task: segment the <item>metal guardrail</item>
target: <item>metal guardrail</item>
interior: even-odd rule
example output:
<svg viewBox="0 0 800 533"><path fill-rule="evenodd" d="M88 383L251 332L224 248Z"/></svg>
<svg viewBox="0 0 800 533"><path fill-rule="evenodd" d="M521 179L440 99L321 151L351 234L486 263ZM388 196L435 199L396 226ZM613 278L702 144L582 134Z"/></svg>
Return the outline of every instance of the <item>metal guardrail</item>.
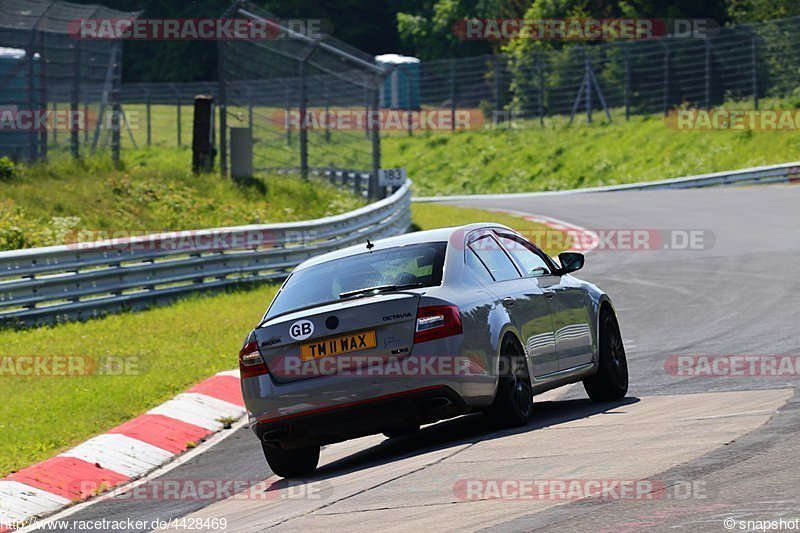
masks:
<svg viewBox="0 0 800 533"><path fill-rule="evenodd" d="M239 284L277 280L285 277L299 263L314 256L370 239L374 240L404 233L410 226L410 181L389 197L348 213L309 221L171 232L126 238L12 251L0 252L0 325L29 325L90 318L114 312L144 308L197 291L223 288Z"/></svg>
<svg viewBox="0 0 800 533"><path fill-rule="evenodd" d="M732 171L725 171L686 177L628 184L557 191L550 191L523 193L507 193L448 196L414 197L413 202L458 201L484 199L495 199L573 194L635 190L664 189L680 189L727 185L748 185L795 182L800 182L800 161L759 167L755 167Z"/></svg>
<svg viewBox="0 0 800 533"><path fill-rule="evenodd" d="M310 167L309 172L312 177L323 179L327 179L329 183L341 189L348 190L358 196L368 197L369 189L370 172L360 170L316 167ZM255 170L260 172L273 173L280 175L298 175L301 170L297 167L260 167Z"/></svg>

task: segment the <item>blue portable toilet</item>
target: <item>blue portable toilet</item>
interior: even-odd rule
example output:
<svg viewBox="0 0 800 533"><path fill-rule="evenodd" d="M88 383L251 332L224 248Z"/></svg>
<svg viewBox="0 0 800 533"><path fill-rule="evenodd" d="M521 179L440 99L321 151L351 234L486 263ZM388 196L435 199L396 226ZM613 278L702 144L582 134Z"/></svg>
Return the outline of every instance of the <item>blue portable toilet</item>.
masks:
<svg viewBox="0 0 800 533"><path fill-rule="evenodd" d="M405 109L420 109L420 59L396 54L383 54L376 57L376 61L382 64L394 66L392 74L386 78L380 92L380 104L382 108Z"/></svg>
<svg viewBox="0 0 800 533"><path fill-rule="evenodd" d="M29 145L29 133L8 128L8 113L3 119L3 112L10 110L14 112L29 108L28 98L27 66L21 63L26 62L26 52L21 49L0 47L0 80L5 82L0 88L0 157L7 156L17 161L26 155ZM34 65L34 84L38 87L38 60ZM35 60L39 56L34 56Z"/></svg>

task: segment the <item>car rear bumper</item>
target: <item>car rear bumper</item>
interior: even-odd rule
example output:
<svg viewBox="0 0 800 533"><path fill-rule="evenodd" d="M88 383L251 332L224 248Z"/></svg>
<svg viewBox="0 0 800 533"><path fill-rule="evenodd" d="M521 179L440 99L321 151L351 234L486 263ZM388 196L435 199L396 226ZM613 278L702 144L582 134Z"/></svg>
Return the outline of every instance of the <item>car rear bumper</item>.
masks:
<svg viewBox="0 0 800 533"><path fill-rule="evenodd" d="M471 410L458 392L446 385L431 385L314 408L289 414L251 419L251 427L261 441L279 444L286 448L332 443L378 433L406 425L429 423L467 413Z"/></svg>
<svg viewBox="0 0 800 533"><path fill-rule="evenodd" d="M334 374L282 382L269 374L242 379L242 392L252 428L260 438L264 436L286 444L298 440L310 441L316 438L321 443L329 443L382 432L386 429L413 422L427 423L461 414L473 408L489 405L494 397L497 380L490 370L490 362L470 357L474 364L463 366L462 356L433 355L428 354L461 354L460 338L449 337L415 345L410 355L401 359L402 366L375 366L377 372L352 375ZM441 405L426 401L438 395L448 400ZM313 426L322 420L328 425L322 430ZM362 409L379 403L381 408ZM339 412L347 412L346 416L338 417ZM305 420L313 420L315 424L307 424Z"/></svg>

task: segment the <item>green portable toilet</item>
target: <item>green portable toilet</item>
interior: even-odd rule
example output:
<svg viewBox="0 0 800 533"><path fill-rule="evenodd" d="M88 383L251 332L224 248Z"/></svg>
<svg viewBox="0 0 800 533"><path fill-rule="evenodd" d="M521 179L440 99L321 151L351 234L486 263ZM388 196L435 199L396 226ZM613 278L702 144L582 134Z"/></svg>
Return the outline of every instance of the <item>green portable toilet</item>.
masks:
<svg viewBox="0 0 800 533"><path fill-rule="evenodd" d="M385 65L390 65L394 67L393 73L386 78L380 92L380 104L382 108L403 109L419 109L420 103L420 60L416 58L394 54L383 54L376 57L376 61Z"/></svg>
<svg viewBox="0 0 800 533"><path fill-rule="evenodd" d="M27 66L24 64L26 60L26 52L21 49L0 47L0 101L0 157L7 156L12 159L17 160L24 158L27 154L29 143L29 132L15 130L8 122L8 111L26 110L29 106L28 95ZM38 86L39 82L38 69L38 61L34 62L34 92ZM35 61L39 56L34 56ZM3 116L5 111L5 120Z"/></svg>

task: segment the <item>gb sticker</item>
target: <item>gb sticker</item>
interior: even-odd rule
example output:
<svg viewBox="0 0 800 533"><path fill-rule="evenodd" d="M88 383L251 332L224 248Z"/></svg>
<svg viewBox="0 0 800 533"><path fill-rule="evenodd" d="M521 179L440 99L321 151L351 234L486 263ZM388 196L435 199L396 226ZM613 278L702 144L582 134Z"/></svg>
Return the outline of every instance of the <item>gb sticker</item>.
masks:
<svg viewBox="0 0 800 533"><path fill-rule="evenodd" d="M306 319L302 319L292 324L289 329L289 333L292 338L296 340L303 340L308 338L312 335L314 330L314 326L312 322Z"/></svg>

